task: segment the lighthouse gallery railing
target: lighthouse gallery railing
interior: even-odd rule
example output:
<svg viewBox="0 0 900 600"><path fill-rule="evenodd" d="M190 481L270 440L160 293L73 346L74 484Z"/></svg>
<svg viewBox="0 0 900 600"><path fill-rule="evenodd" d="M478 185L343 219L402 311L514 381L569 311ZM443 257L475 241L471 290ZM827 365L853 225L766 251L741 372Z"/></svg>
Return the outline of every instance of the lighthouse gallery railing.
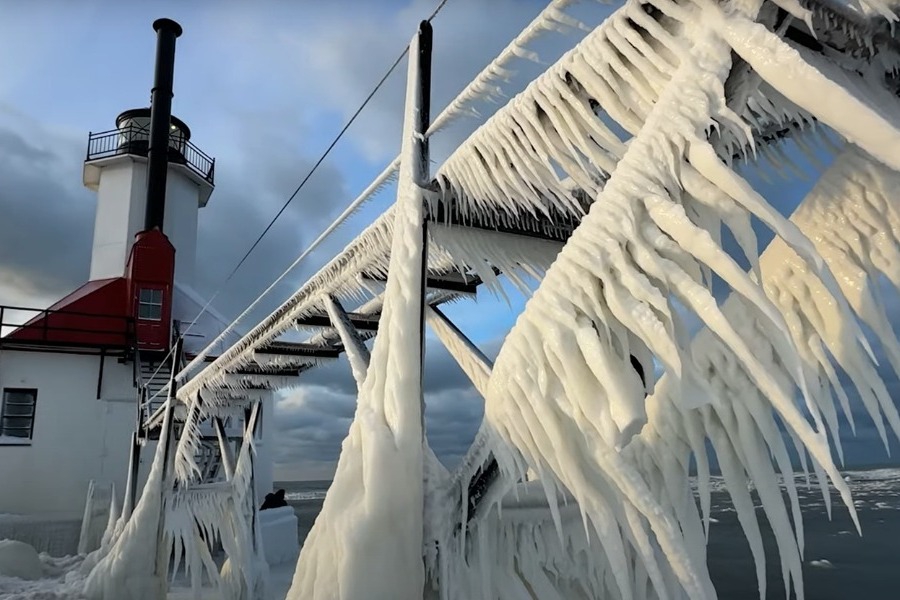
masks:
<svg viewBox="0 0 900 600"><path fill-rule="evenodd" d="M97 133L89 133L89 137L86 161L90 161L115 156L129 154L147 157L149 149L148 129L132 125L125 127ZM182 137L171 135L169 143L169 162L184 165L210 183L214 183L215 159L203 152L195 145Z"/></svg>

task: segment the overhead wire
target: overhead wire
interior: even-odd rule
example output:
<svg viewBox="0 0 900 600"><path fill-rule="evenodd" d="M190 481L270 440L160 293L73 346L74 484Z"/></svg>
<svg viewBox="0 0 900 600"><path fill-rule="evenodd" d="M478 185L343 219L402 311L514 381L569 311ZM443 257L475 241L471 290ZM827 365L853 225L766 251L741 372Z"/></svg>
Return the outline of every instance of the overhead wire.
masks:
<svg viewBox="0 0 900 600"><path fill-rule="evenodd" d="M410 46L408 43L398 56L303 178L295 189L217 289L210 297L184 331L178 333L181 340L185 337L237 273L321 165L344 135L408 53ZM287 270L248 306L224 331L187 365L178 374L177 378L180 382L188 372L206 357L211 349L233 330L234 326L248 313L307 256L347 218L380 184L373 184L353 203L297 258ZM151 381L171 358L175 347L174 343L169 352L151 376ZM442 0L426 20L430 23L447 4L448 0ZM384 183L396 169L394 163L400 164L395 160L388 168L388 174L382 173ZM152 396L150 401L169 387L167 385Z"/></svg>
<svg viewBox="0 0 900 600"><path fill-rule="evenodd" d="M504 64L513 59L531 57L524 48L542 33L562 28L579 29L585 28L561 11L581 0L553 0L508 44L506 48L479 73L445 108L432 122L425 135L428 136L445 127L451 122L466 112L465 105L476 97L493 81L504 76ZM247 315L301 262L311 253L373 194L396 173L400 163L399 154L372 183L301 253L296 260L204 349L177 376L178 381L183 381L235 327ZM379 84L383 83L410 49L408 44ZM432 21L449 1L442 0L426 21ZM377 91L377 86L368 99ZM361 106L354 117L362 110ZM274 313L262 322L273 317Z"/></svg>

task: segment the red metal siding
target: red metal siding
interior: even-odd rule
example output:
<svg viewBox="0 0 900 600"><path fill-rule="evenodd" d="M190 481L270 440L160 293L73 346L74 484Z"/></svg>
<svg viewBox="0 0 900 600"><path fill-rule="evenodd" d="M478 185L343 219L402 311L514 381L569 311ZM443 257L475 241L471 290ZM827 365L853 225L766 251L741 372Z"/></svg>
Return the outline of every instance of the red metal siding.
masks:
<svg viewBox="0 0 900 600"><path fill-rule="evenodd" d="M174 273L175 249L165 235L157 229L137 233L126 267L126 275L128 282L129 313L135 318L138 345L143 350L165 350L169 348L171 323ZM161 319L141 319L139 311L139 297L141 289L160 290L162 295Z"/></svg>
<svg viewBox="0 0 900 600"><path fill-rule="evenodd" d="M130 343L130 321L125 302L127 287L125 278L117 278L89 282L50 307L40 315L9 334L5 339L20 341L32 341L40 343L78 345L93 347L124 347Z"/></svg>
<svg viewBox="0 0 900 600"><path fill-rule="evenodd" d="M136 341L141 350L168 350L171 329L175 250L165 235L157 230L137 233L127 264L125 277L88 282L4 338L9 341L32 342L51 345L60 344L88 347L128 347ZM141 319L139 311L139 295L141 289L159 290L163 296L159 319Z"/></svg>

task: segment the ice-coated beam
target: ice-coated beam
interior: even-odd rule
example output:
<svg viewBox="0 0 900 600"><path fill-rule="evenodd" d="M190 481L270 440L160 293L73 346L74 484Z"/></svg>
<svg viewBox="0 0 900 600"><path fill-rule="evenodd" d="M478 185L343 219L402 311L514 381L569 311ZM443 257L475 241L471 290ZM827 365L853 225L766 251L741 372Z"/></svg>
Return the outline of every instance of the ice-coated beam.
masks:
<svg viewBox="0 0 900 600"><path fill-rule="evenodd" d="M227 481L231 481L234 475L234 457L225 430L223 420L219 417L213 418L213 423L220 450L221 458Z"/></svg>
<svg viewBox="0 0 900 600"><path fill-rule="evenodd" d="M350 318L337 299L329 295L324 298L326 310L332 325L337 331L346 351L353 375L357 383L358 389L362 388L369 365L370 355L362 337L353 325Z"/></svg>
<svg viewBox="0 0 900 600"><path fill-rule="evenodd" d="M366 331L377 331L378 327L378 316L360 315L353 313L348 313L348 317L350 322L355 329ZM311 327L332 327L332 323L327 314L312 314L296 319L297 325Z"/></svg>
<svg viewBox="0 0 900 600"><path fill-rule="evenodd" d="M428 323L438 338L469 378L480 394L484 397L493 364L456 326L440 309L429 305L426 309L426 317Z"/></svg>
<svg viewBox="0 0 900 600"><path fill-rule="evenodd" d="M239 375L275 376L282 377L294 377L299 376L300 372L299 368L295 367L264 367L256 365L247 365L235 371L234 374Z"/></svg>
<svg viewBox="0 0 900 600"><path fill-rule="evenodd" d="M474 296L477 292L477 288L481 281L477 276L464 276L458 273L449 273L440 275L429 275L426 280L427 291L448 292L455 294L462 294ZM386 277L367 275L362 276L363 283L373 283L377 285L383 285L386 281Z"/></svg>
<svg viewBox="0 0 900 600"><path fill-rule="evenodd" d="M850 141L857 144L886 165L894 169L900 169L900 113L897 109L896 100L887 90L871 85L869 81L858 75L842 69L819 54L800 46L795 48L753 20L727 17L722 20L720 30L729 44L765 81L791 101L810 112Z"/></svg>
<svg viewBox="0 0 900 600"><path fill-rule="evenodd" d="M276 357L281 356L318 358L319 359L337 358L340 354L340 349L336 348L311 344L284 342L275 342L260 348L254 352L258 355L268 355Z"/></svg>

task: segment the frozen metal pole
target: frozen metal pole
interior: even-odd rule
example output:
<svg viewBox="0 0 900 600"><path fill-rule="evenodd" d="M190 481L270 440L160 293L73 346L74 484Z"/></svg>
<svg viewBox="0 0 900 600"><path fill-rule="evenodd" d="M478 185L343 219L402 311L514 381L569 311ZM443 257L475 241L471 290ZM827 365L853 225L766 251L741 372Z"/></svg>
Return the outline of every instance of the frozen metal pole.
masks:
<svg viewBox="0 0 900 600"><path fill-rule="evenodd" d="M417 91L413 109L416 113L413 152L411 157L405 156L401 159L413 161L413 178L416 185L426 190L431 180L430 173L429 145L426 133L430 125L431 73L433 31L429 21L421 21L417 35L418 40L416 57L410 54L410 61L416 61ZM420 368L420 384L424 384L425 324L425 304L427 281L428 247L427 214L422 222L423 247L421 261L421 276L419 318L419 332L421 353ZM421 409L421 419L423 442L425 435L425 413L424 394L422 394Z"/></svg>

